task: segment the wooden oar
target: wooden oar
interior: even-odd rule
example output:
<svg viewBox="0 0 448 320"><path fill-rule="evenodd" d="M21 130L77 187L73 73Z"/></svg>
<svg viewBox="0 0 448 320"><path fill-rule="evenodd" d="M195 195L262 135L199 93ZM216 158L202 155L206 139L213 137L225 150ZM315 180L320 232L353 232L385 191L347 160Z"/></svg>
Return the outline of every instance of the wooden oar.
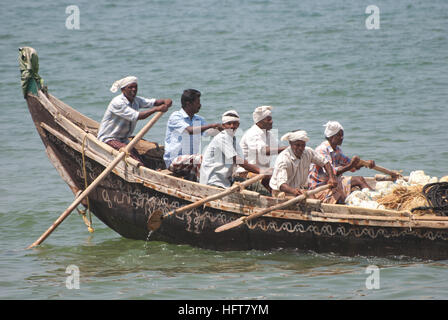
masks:
<svg viewBox="0 0 448 320"><path fill-rule="evenodd" d="M396 176L398 177L402 176L400 172L396 171L393 171L380 166L375 165L372 169L389 175L392 177ZM360 159L359 162L361 165L368 168L368 162L364 160Z"/></svg>
<svg viewBox="0 0 448 320"><path fill-rule="evenodd" d="M161 226L162 220L172 215L184 212L198 207L207 203L208 202L222 198L234 192L239 191L243 188L252 184L264 178L266 176L262 174L259 174L251 178L240 183L236 183L231 187L222 192L216 194L197 201L187 205L164 214L159 211L154 212L150 218L148 224L148 228L153 231L157 230Z"/></svg>
<svg viewBox="0 0 448 320"><path fill-rule="evenodd" d="M147 132L158 120L163 114L163 112L158 112L140 131L131 141L107 167L89 186L88 188L84 190L48 229L48 230L41 235L34 243L30 245L27 249L34 247L42 243L56 228L81 202L113 169L132 149L135 145Z"/></svg>
<svg viewBox="0 0 448 320"><path fill-rule="evenodd" d="M330 185L325 185L306 192L306 196L305 194L300 195L289 200L273 206L252 214L248 216L244 216L238 219L226 224L219 227L214 232L220 232L228 230L239 226L243 224L247 221L257 218L272 211L276 210L281 209L305 199L308 195L312 195L318 193L322 191L330 188Z"/></svg>

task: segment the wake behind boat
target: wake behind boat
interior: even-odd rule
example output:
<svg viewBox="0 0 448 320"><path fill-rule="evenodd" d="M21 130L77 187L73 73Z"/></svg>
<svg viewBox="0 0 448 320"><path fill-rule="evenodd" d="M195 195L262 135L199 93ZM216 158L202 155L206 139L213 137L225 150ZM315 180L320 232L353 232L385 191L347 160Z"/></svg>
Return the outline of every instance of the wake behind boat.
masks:
<svg viewBox="0 0 448 320"><path fill-rule="evenodd" d="M429 259L448 259L448 217L433 214L417 215L407 210L371 209L354 206L322 203L316 200L308 199L267 213L254 219L246 219L241 226L217 233L216 229L231 222L279 205L286 200L267 196L240 187L234 192L218 197L223 189L201 184L174 176L166 169L163 159L163 147L154 142L140 140L135 146L145 166L130 157L124 157L90 193L83 203L95 216L121 236L132 239L165 241L170 243L185 244L213 250L269 250L279 248L310 250L321 253L332 252L344 255L391 256L400 255ZM100 176L105 169L119 156L119 152L96 138L99 124L74 109L47 92L38 73L37 56L35 52L30 55L21 55L22 86L31 116L51 162L72 191L74 195L78 195ZM200 206L187 210L175 210L204 199L209 199ZM373 177L364 177L373 189L378 181Z"/></svg>

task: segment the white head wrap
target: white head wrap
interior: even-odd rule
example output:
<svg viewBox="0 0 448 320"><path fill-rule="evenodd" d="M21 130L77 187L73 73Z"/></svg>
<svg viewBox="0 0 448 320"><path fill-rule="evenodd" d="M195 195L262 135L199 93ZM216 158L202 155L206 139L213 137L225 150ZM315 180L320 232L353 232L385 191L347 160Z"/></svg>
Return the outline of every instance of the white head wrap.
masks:
<svg viewBox="0 0 448 320"><path fill-rule="evenodd" d="M110 89L110 91L114 93L118 91L118 89L121 89L132 83L137 83L138 78L134 76L129 76L122 79L115 81Z"/></svg>
<svg viewBox="0 0 448 320"><path fill-rule="evenodd" d="M234 110L228 110L230 111L226 111L222 116L222 123L224 124L228 122L237 121L239 122L240 121L239 114Z"/></svg>
<svg viewBox="0 0 448 320"><path fill-rule="evenodd" d="M264 119L269 116L271 116L272 112L271 113L272 107L270 106L260 106L256 108L253 113L253 117L254 123L256 123Z"/></svg>
<svg viewBox="0 0 448 320"><path fill-rule="evenodd" d="M335 121L329 121L324 125L325 127L325 132L324 130L325 137L329 138L330 137L336 134L341 130L343 130L343 128L341 124L339 122Z"/></svg>
<svg viewBox="0 0 448 320"><path fill-rule="evenodd" d="M307 135L307 132L303 130L297 130L299 131L291 132L290 132L286 134L281 137L281 141L286 141L291 142L295 141L300 140L307 142L309 141L309 139Z"/></svg>

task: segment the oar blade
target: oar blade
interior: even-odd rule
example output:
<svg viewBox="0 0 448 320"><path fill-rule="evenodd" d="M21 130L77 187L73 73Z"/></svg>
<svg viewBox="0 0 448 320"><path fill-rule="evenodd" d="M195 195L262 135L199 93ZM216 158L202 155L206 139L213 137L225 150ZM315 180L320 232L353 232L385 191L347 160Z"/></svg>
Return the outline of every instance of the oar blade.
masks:
<svg viewBox="0 0 448 320"><path fill-rule="evenodd" d="M163 212L161 210L158 210L154 211L148 220L147 225L148 230L151 231L155 231L159 229L162 223L163 216Z"/></svg>
<svg viewBox="0 0 448 320"><path fill-rule="evenodd" d="M215 229L215 232L219 233L220 232L224 231L241 226L245 221L245 217L241 217L241 218L235 220L231 222L221 226Z"/></svg>

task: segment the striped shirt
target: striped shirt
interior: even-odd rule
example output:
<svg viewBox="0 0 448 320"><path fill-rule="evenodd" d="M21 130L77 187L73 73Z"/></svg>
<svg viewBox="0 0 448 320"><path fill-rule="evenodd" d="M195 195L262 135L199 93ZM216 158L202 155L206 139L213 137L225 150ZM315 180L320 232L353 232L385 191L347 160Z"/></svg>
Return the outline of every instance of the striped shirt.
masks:
<svg viewBox="0 0 448 320"><path fill-rule="evenodd" d="M328 141L323 141L315 150L317 153L326 159L326 161L329 161L333 168L333 172L335 176L338 168L346 165L350 163L351 159L343 154L342 150L337 145L336 149L333 149ZM323 167L318 165L312 164L310 168L310 173L308 179L309 181L310 189L313 189L319 186L327 183L329 178Z"/></svg>
<svg viewBox="0 0 448 320"><path fill-rule="evenodd" d="M103 142L106 142L112 140L117 140L126 144L130 141L128 139L132 134L136 126L139 114L139 109L153 107L156 99L149 99L137 96L136 96L131 104L124 94L120 94L111 100L101 121L98 133L98 139Z"/></svg>

